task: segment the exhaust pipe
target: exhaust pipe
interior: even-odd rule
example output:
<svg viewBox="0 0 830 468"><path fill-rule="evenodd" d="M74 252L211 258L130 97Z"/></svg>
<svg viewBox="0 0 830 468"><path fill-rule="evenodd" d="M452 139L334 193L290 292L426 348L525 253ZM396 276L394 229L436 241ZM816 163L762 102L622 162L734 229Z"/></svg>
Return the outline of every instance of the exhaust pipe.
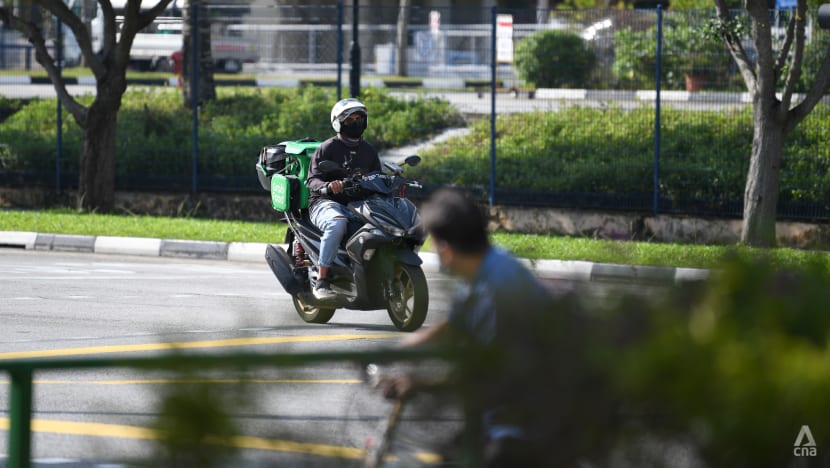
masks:
<svg viewBox="0 0 830 468"><path fill-rule="evenodd" d="M295 295L300 291L301 287L299 282L293 274L293 263L291 258L282 247L273 245L268 245L266 249L265 256L267 263L278 280L287 293L291 295Z"/></svg>

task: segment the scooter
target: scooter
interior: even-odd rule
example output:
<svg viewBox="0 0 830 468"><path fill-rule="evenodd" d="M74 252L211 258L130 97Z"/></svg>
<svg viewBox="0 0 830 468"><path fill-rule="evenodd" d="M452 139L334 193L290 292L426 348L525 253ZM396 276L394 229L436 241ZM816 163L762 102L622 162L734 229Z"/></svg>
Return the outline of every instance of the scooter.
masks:
<svg viewBox="0 0 830 468"><path fill-rule="evenodd" d="M414 331L422 325L426 317L429 299L427 282L421 266L422 262L417 253L426 238L416 206L404 196L407 188L423 188L417 181L404 179L402 165L416 166L420 161L420 156L409 156L400 164L384 162L385 171L362 173L359 169L345 168L331 161L322 161L319 166L322 171L344 180L344 190L370 195L364 200L350 203L348 208L359 216L363 224L350 229L339 249L329 274L333 292L337 295L334 299L318 300L312 293L318 277L318 263L320 248L321 231L310 222L307 209L290 209L285 212L285 220L288 224L286 239L289 253L277 244L266 247L266 260L281 285L292 297L296 311L306 323L327 323L338 308L361 310L386 309L395 327L402 331ZM283 195L274 193L276 184L271 184L272 198Z"/></svg>

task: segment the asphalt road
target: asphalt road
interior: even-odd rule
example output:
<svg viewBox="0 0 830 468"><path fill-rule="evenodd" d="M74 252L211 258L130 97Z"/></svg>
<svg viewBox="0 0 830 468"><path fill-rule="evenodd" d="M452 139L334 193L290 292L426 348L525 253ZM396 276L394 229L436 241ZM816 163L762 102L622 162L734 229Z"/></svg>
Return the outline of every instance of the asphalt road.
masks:
<svg viewBox="0 0 830 468"><path fill-rule="evenodd" d="M295 313L289 296L281 289L265 263L238 262L0 249L0 360L22 359L148 356L177 349L196 354L241 350L268 353L299 351L342 351L375 350L393 346L404 334L395 330L384 311L338 311L328 325L305 324ZM362 366L330 363L291 369L255 368L224 371L140 372L124 368L38 372L35 376L33 456L35 466L82 467L118 464L137 460L146 462L163 450L153 429L159 420L165 395L178 393L199 394L209 387L206 398L235 417L235 434L245 434L227 443L240 452L231 466L357 466L369 439L377 437L391 406L363 382ZM424 397L406 409L403 426L423 462L435 453L424 448L445 439L461 426L459 409ZM632 283L621 285L603 282L578 283L572 280L548 278L545 283L557 290L586 286L585 293L596 300L615 295L621 286L630 292L648 293L656 288ZM426 326L446 316L454 280L437 272L429 272L430 310ZM9 379L0 374L0 467L7 452Z"/></svg>
<svg viewBox="0 0 830 468"><path fill-rule="evenodd" d="M328 325L306 325L295 313L289 296L283 292L265 264L40 252L0 249L0 359L107 356L141 356L170 351L171 346L189 346L188 352L200 353L239 350L267 352L340 350L357 351L392 346L403 334L395 330L384 311L339 311ZM172 390L196 392L195 380L210 382L248 439L234 442L251 466L269 466L277 461L338 467L353 462L390 407L361 381L363 367L331 364L299 369L252 369L231 373L201 372L173 375L166 373L140 373L127 369L111 369L43 372L35 375L35 428L33 458L41 463L80 460L100 463L147 459L160 448L145 431L159 419L161 396ZM434 273L429 280L431 307L427 325L446 314L449 278ZM8 426L8 378L0 374L0 430ZM5 431L0 442L0 466L8 447ZM432 424L459 424L458 416L442 418L446 421Z"/></svg>

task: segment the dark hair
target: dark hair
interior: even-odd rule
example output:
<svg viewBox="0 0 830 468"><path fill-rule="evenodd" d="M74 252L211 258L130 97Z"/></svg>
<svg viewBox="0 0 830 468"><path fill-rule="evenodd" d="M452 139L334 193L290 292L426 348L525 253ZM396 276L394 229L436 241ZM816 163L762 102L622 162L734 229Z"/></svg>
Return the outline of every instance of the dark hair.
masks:
<svg viewBox="0 0 830 468"><path fill-rule="evenodd" d="M424 228L436 239L445 242L456 251L467 253L480 253L485 251L489 246L487 230L487 217L480 206L458 189L442 188L433 193L421 209L421 217Z"/></svg>

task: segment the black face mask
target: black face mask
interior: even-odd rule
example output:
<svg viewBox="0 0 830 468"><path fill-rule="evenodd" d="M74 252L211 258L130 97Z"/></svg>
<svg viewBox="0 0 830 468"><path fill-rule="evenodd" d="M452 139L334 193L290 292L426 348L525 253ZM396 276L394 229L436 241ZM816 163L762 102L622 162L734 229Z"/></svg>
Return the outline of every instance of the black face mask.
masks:
<svg viewBox="0 0 830 468"><path fill-rule="evenodd" d="M367 127L367 121L364 117L355 121L349 122L345 122L341 123L341 128L340 132L347 137L355 139L360 138Z"/></svg>

